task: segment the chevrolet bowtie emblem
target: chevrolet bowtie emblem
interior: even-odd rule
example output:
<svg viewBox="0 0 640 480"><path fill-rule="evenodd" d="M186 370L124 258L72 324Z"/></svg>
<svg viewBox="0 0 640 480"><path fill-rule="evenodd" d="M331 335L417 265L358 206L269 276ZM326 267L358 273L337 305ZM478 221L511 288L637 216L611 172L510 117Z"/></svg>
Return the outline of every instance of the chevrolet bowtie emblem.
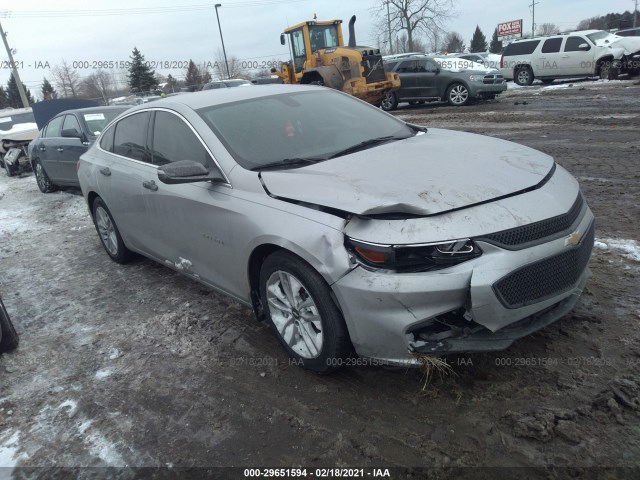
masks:
<svg viewBox="0 0 640 480"><path fill-rule="evenodd" d="M577 231L572 232L569 236L565 238L565 243L564 241L565 246L573 245L577 245L581 239L581 235L579 230L575 230Z"/></svg>

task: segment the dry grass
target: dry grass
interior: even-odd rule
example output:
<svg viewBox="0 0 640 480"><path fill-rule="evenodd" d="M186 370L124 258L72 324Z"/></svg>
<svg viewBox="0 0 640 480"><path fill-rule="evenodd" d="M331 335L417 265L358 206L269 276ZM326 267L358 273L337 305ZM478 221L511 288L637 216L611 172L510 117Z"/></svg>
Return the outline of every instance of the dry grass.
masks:
<svg viewBox="0 0 640 480"><path fill-rule="evenodd" d="M422 391L425 391L433 378L436 373L441 380L449 374L456 375L450 364L440 357L423 354L414 353L414 357L418 360L423 375L421 380L422 386Z"/></svg>

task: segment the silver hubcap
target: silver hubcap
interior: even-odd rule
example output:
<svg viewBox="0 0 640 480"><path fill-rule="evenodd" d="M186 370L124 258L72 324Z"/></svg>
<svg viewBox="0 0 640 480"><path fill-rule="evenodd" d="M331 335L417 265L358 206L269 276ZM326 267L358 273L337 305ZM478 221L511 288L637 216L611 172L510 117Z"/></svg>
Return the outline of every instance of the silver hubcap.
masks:
<svg viewBox="0 0 640 480"><path fill-rule="evenodd" d="M450 94L450 98L452 103L457 104L462 104L467 100L468 96L468 91L464 86L460 85L456 85L451 89Z"/></svg>
<svg viewBox="0 0 640 480"><path fill-rule="evenodd" d="M273 273L266 282L266 294L270 315L280 335L293 351L303 358L310 359L317 358L321 353L323 342L322 322L316 304L303 283L290 273L280 270Z"/></svg>
<svg viewBox="0 0 640 480"><path fill-rule="evenodd" d="M115 228L107 212L99 205L96 210L96 223L98 227L99 234L103 244L109 253L114 256L118 254L118 246Z"/></svg>
<svg viewBox="0 0 640 480"><path fill-rule="evenodd" d="M43 189L47 186L45 184L44 173L43 169L39 161L36 165L36 178L38 185L41 189Z"/></svg>
<svg viewBox="0 0 640 480"><path fill-rule="evenodd" d="M518 73L518 79L521 84L525 84L528 83L529 75L528 71L524 70L523 70Z"/></svg>

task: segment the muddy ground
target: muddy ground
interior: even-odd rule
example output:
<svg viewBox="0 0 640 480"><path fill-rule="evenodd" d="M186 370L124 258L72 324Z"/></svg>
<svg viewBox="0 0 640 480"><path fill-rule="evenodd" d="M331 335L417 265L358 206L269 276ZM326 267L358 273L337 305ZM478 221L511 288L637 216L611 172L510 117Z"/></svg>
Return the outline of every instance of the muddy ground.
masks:
<svg viewBox="0 0 640 480"><path fill-rule="evenodd" d="M395 114L411 122L486 134L526 144L550 154L578 178L597 220L597 244L590 265L594 274L575 312L540 332L517 342L505 352L449 357L454 373L424 386L422 371L373 367L348 367L334 375L319 377L290 364L271 331L255 321L248 309L144 258L126 266L116 265L104 252L79 193L71 190L41 195L32 174L10 179L0 173L0 292L22 339L18 351L0 357L0 467L79 467L126 466L173 467L263 466L432 467L435 476L450 476L456 467L561 467L555 471L527 470L521 478L581 477L599 467L640 467L640 246L640 172L640 81L616 82L582 82L549 89L538 86L510 90L497 101L461 108L444 106L402 107ZM3 468L0 478L21 478L26 470ZM626 470L609 472L614 478L633 474ZM502 475L502 470L482 470L487 476ZM31 474L45 478L48 470L35 470ZM452 146L451 156L465 154ZM462 470L475 477L478 470Z"/></svg>

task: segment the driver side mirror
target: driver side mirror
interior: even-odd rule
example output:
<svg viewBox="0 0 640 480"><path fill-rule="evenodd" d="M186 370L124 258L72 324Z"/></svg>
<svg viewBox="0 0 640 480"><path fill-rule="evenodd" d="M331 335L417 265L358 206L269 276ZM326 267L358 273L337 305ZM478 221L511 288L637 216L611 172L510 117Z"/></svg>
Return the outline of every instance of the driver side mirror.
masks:
<svg viewBox="0 0 640 480"><path fill-rule="evenodd" d="M82 134L77 129L73 128L69 129L65 129L61 131L61 137L66 138L77 138L81 139L82 138Z"/></svg>
<svg viewBox="0 0 640 480"><path fill-rule="evenodd" d="M210 170L199 162L188 160L183 160L169 163L158 168L157 173L159 180L166 184L172 184L191 183L204 181L219 182L224 182L225 180L216 169Z"/></svg>
<svg viewBox="0 0 640 480"><path fill-rule="evenodd" d="M579 50L586 51L590 50L590 46L586 43L583 43L578 46L578 48Z"/></svg>
<svg viewBox="0 0 640 480"><path fill-rule="evenodd" d="M285 43L285 35L283 32L280 36L280 41L281 45L285 45L286 41Z"/></svg>

